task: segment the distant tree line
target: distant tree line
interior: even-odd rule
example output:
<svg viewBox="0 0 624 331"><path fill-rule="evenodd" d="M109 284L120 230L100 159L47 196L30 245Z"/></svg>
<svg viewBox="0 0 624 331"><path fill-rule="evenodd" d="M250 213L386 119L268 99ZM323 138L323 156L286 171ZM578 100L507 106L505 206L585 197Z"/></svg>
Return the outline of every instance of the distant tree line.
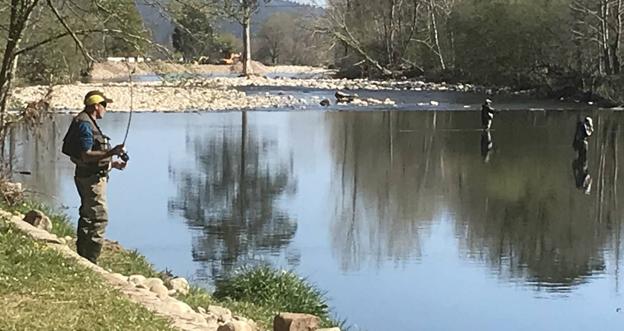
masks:
<svg viewBox="0 0 624 331"><path fill-rule="evenodd" d="M242 52L244 74L253 74L251 63L252 58L267 64L320 65L328 64L329 47L322 35L315 30L317 16L314 10L303 10L306 6L301 6L302 10L294 12L277 12L264 21L256 23L257 34L252 32L253 17L258 13L262 3L270 3L270 0L178 0L171 3L166 9L175 25L175 29L172 38L174 48L185 61L198 61L207 58L214 63L231 52ZM239 37L218 30L217 23L222 20L229 20L240 24L243 32Z"/></svg>
<svg viewBox="0 0 624 331"><path fill-rule="evenodd" d="M619 82L621 68L622 0L380 0L372 2L365 0L328 0L326 14L317 24L318 30L332 37L338 47L334 48L336 62L346 75L411 75L424 74L432 78L464 80L482 84L507 85L517 88L529 88L539 86L552 91L580 89L605 93Z"/></svg>

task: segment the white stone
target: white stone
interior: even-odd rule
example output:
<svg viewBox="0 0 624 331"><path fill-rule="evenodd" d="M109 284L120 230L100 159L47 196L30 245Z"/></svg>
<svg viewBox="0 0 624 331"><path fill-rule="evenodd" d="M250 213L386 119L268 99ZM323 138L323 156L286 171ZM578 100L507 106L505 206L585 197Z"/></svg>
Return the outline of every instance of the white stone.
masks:
<svg viewBox="0 0 624 331"><path fill-rule="evenodd" d="M163 285L164 287L164 283L162 279L156 278L148 278L142 283L145 285L149 288L156 285Z"/></svg>
<svg viewBox="0 0 624 331"><path fill-rule="evenodd" d="M180 277L169 280L168 284L169 283L170 285L172 290L174 290L178 293L185 295L189 293L190 287L188 281L185 279Z"/></svg>
<svg viewBox="0 0 624 331"><path fill-rule="evenodd" d="M194 312L191 307L187 304L183 302L170 298L166 300L165 301L165 302L167 309L171 312L178 314L185 314L189 313Z"/></svg>
<svg viewBox="0 0 624 331"><path fill-rule="evenodd" d="M232 314L230 310L226 308L217 306L210 305L208 308L208 313L214 314L218 319L221 322L226 322L232 319Z"/></svg>
<svg viewBox="0 0 624 331"><path fill-rule="evenodd" d="M116 279L122 282L127 282L127 277L119 273L111 273L111 277L112 276Z"/></svg>
<svg viewBox="0 0 624 331"><path fill-rule="evenodd" d="M244 322L240 321L232 320L222 325L221 324L217 330L218 331L254 331L254 329L248 324Z"/></svg>
<svg viewBox="0 0 624 331"><path fill-rule="evenodd" d="M158 297L162 299L167 298L169 295L168 291L170 291L162 284L154 283L153 282L151 286L149 286L149 290L154 293L157 294Z"/></svg>
<svg viewBox="0 0 624 331"><path fill-rule="evenodd" d="M142 275L132 275L128 277L128 281L136 286L140 285L138 284L142 284L146 281L146 277Z"/></svg>

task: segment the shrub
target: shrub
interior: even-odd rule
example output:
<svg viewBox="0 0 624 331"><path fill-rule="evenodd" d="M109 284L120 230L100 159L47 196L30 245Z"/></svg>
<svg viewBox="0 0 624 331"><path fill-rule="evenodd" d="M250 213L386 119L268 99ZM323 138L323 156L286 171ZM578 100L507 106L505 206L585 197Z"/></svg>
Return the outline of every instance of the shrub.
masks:
<svg viewBox="0 0 624 331"><path fill-rule="evenodd" d="M219 299L229 298L233 300L247 302L258 305L271 307L277 312L292 312L313 314L323 319L328 319L328 307L324 294L314 286L290 271L276 270L268 266L260 266L252 268L244 268L223 280L217 281L214 296Z"/></svg>

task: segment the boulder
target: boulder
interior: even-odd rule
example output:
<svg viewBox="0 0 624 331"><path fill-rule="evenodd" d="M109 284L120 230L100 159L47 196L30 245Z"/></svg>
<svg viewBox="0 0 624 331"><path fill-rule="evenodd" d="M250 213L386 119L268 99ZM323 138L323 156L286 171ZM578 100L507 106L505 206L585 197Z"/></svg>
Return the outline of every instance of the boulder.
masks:
<svg viewBox="0 0 624 331"><path fill-rule="evenodd" d="M323 99L322 101L321 99L320 105L324 107L327 107L331 105L331 103L329 99Z"/></svg>
<svg viewBox="0 0 624 331"><path fill-rule="evenodd" d="M116 279L122 282L127 282L128 278L122 274L118 273L111 273L111 276Z"/></svg>
<svg viewBox="0 0 624 331"><path fill-rule="evenodd" d="M169 295L168 289L162 284L153 283L149 288L150 291L156 294L157 294L158 297L162 299L167 298Z"/></svg>
<svg viewBox="0 0 624 331"><path fill-rule="evenodd" d="M250 325L242 321L232 320L218 327L217 331L255 331L255 329Z"/></svg>
<svg viewBox="0 0 624 331"><path fill-rule="evenodd" d="M217 306L210 305L208 308L207 312L211 314L215 315L220 322L226 322L232 320L232 314L230 310L229 309Z"/></svg>
<svg viewBox="0 0 624 331"><path fill-rule="evenodd" d="M136 286L137 286L144 283L146 281L146 277L142 275L132 275L128 277L128 282Z"/></svg>
<svg viewBox="0 0 624 331"><path fill-rule="evenodd" d="M349 94L339 91L338 91L334 93L338 103L350 103L354 101L358 97L357 94Z"/></svg>
<svg viewBox="0 0 624 331"><path fill-rule="evenodd" d="M164 283L162 279L158 278L147 278L143 283L147 288L151 288L152 286L159 285L163 285L164 287Z"/></svg>
<svg viewBox="0 0 624 331"><path fill-rule="evenodd" d="M259 330L259 328L254 320L245 318L240 316L234 316L234 320L244 322L251 326L253 330Z"/></svg>
<svg viewBox="0 0 624 331"><path fill-rule="evenodd" d="M273 331L314 331L318 329L320 323L320 319L316 316L308 314L292 313L281 313L274 318L273 325Z"/></svg>
<svg viewBox="0 0 624 331"><path fill-rule="evenodd" d="M169 299L171 300L167 300L166 305L168 311L179 314L185 314L193 312L192 308L187 304L183 302L177 300Z"/></svg>
<svg viewBox="0 0 624 331"><path fill-rule="evenodd" d="M169 287L170 289L176 291L174 292L179 293L185 295L189 293L190 287L188 282L185 278L177 277L179 278L174 278L168 281Z"/></svg>
<svg viewBox="0 0 624 331"><path fill-rule="evenodd" d="M52 230L52 223L48 217L40 211L36 210L32 210L25 214L23 221L27 222L37 228L42 229L49 232Z"/></svg>

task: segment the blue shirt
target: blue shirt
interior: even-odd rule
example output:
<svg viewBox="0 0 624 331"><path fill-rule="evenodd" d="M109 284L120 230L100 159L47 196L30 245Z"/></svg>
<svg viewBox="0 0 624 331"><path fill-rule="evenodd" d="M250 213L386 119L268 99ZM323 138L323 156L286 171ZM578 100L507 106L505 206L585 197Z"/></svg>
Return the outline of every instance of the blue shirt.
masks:
<svg viewBox="0 0 624 331"><path fill-rule="evenodd" d="M81 150L86 152L92 149L94 142L93 136L93 132L91 126L88 122L80 122L78 123L79 135L79 139Z"/></svg>

